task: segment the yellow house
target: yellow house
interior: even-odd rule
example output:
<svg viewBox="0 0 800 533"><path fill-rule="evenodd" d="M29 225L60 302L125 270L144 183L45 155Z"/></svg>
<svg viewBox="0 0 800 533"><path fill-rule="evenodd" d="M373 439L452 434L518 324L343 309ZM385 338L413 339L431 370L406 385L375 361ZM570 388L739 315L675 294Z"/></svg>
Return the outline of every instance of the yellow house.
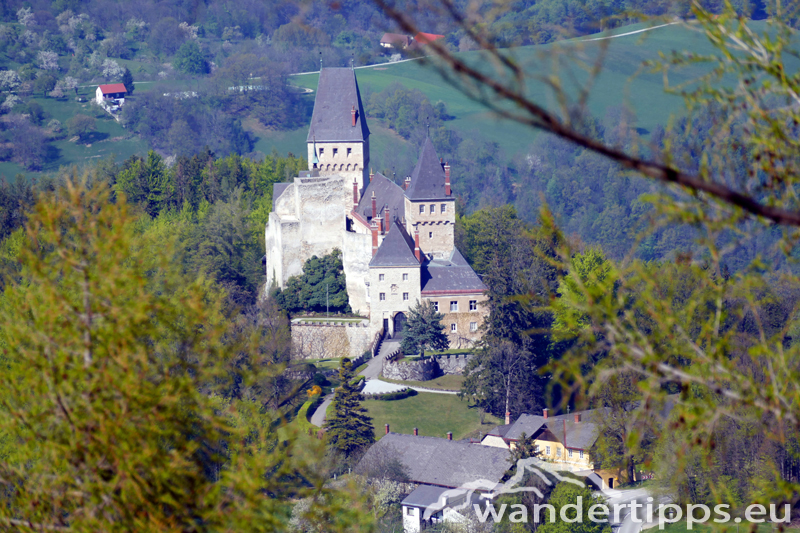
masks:
<svg viewBox="0 0 800 533"><path fill-rule="evenodd" d="M522 414L516 421L494 428L482 439L481 444L488 446L515 449L523 434L534 439L534 444L539 458L547 463L552 463L554 468L584 475L596 474L602 481L602 489L615 487L618 482L616 473L602 470L593 461L590 450L597 438L599 429L598 423L590 422L596 414L595 410L577 412L565 415L550 416L547 408L541 415Z"/></svg>

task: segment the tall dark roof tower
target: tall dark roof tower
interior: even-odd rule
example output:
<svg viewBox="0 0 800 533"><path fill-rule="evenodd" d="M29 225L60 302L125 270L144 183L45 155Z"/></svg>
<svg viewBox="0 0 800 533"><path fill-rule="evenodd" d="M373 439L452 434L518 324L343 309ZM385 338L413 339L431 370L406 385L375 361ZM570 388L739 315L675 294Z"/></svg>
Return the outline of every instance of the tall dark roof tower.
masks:
<svg viewBox="0 0 800 533"><path fill-rule="evenodd" d="M321 70L307 142L365 142L370 134L367 124L354 69L348 68L325 68Z"/></svg>
<svg viewBox="0 0 800 533"><path fill-rule="evenodd" d="M452 196L446 194L445 177L445 172L442 164L430 139L427 137L421 149L417 164L412 173L411 178L411 182L406 192L406 196L412 200L432 200L447 199Z"/></svg>

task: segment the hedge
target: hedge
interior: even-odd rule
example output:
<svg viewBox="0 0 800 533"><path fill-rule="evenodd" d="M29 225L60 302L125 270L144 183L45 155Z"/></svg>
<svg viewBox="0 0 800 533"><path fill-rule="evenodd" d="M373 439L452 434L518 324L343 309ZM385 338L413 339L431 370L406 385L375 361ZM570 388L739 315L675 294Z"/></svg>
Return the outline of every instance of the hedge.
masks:
<svg viewBox="0 0 800 533"><path fill-rule="evenodd" d="M418 394L416 390L409 388L400 391L394 392L367 396L367 399L383 401L388 401L399 400L404 399L408 397L414 396Z"/></svg>
<svg viewBox="0 0 800 533"><path fill-rule="evenodd" d="M297 425L302 432L309 433L308 431L317 427L312 425L309 419L310 415L312 415L324 400L324 396L320 394L309 400L304 403L298 412L297 419Z"/></svg>

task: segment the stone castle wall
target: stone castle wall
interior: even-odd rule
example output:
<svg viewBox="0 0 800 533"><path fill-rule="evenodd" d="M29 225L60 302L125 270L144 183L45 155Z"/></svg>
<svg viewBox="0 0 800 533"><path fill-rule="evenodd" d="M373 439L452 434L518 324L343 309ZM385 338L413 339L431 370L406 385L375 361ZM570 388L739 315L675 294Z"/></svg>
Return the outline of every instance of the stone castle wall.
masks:
<svg viewBox="0 0 800 533"><path fill-rule="evenodd" d="M368 325L364 323L357 323L335 324L327 322L320 322L316 323L292 323L291 327L292 347L293 359L322 359L347 357L354 359L360 356L366 351L370 349L372 339Z"/></svg>
<svg viewBox="0 0 800 533"><path fill-rule="evenodd" d="M430 357L423 360L413 361L402 359L398 361L385 361L383 365L383 378L406 381L427 381L442 375L455 375L462 374L472 354L444 354Z"/></svg>

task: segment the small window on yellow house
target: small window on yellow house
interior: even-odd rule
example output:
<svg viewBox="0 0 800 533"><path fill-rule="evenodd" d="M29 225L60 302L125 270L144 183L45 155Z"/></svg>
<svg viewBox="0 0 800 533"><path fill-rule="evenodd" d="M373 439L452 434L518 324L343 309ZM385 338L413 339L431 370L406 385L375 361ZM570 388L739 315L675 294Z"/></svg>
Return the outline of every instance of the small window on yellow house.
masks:
<svg viewBox="0 0 800 533"><path fill-rule="evenodd" d="M546 446L546 455L548 455L548 457L551 453L550 446Z"/></svg>
<svg viewBox="0 0 800 533"><path fill-rule="evenodd" d="M585 451L581 450L579 452L579 458L582 459L584 458L584 452Z"/></svg>
<svg viewBox="0 0 800 533"><path fill-rule="evenodd" d="M556 453L557 457L561 457L562 453L561 455L561 448L557 448Z"/></svg>
<svg viewBox="0 0 800 533"><path fill-rule="evenodd" d="M570 449L568 451L568 457L571 458L573 457L573 451L574 450Z"/></svg>

